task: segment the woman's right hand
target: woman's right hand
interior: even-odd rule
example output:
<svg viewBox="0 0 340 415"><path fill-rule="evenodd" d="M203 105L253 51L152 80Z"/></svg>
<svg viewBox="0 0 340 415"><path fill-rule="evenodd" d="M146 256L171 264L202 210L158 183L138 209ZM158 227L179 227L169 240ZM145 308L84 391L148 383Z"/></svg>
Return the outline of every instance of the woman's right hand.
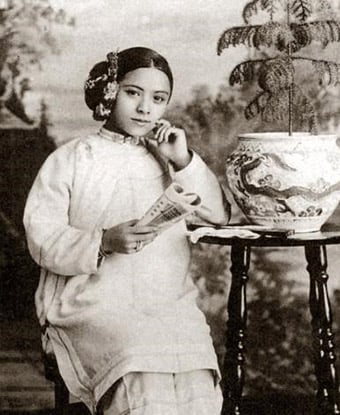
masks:
<svg viewBox="0 0 340 415"><path fill-rule="evenodd" d="M157 235L157 229L152 226L140 226L136 225L138 221L136 220L132 220L115 226L106 230L103 235L102 242L102 247L106 253L120 253L129 254L138 252L154 240Z"/></svg>

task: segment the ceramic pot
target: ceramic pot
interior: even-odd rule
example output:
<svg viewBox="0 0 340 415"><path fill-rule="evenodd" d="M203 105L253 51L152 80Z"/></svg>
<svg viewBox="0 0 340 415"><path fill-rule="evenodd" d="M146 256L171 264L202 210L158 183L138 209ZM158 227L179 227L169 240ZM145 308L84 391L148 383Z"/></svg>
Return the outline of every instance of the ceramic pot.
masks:
<svg viewBox="0 0 340 415"><path fill-rule="evenodd" d="M253 133L240 135L237 147L227 160L226 174L229 186L237 204L251 223L271 227L293 229L297 232L305 232L318 231L331 215L337 206L340 199L340 148L337 144L337 137L333 135L311 135L307 133L294 133L291 137L286 133Z"/></svg>

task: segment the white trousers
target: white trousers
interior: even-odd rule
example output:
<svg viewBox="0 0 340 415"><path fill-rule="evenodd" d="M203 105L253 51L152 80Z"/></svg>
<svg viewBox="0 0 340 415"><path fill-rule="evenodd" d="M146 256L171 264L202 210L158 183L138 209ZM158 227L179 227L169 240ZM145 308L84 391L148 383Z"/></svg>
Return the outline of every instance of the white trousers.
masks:
<svg viewBox="0 0 340 415"><path fill-rule="evenodd" d="M219 385L215 385L213 372L209 370L197 370L193 371L173 374L169 373L153 373L137 372L129 373L120 379L104 396L99 406L99 414L112 415L220 415L222 404L222 393Z"/></svg>

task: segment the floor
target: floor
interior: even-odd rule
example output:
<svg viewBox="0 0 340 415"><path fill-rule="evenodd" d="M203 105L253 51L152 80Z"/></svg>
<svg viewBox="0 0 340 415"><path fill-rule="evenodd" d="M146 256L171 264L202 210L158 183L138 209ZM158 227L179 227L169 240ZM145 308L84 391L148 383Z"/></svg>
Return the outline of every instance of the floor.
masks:
<svg viewBox="0 0 340 415"><path fill-rule="evenodd" d="M24 413L24 411L49 411L53 406L53 385L49 382L45 380L41 358L39 336L39 326L32 320L18 322L14 321L0 321L0 410L4 413L7 411L18 413Z"/></svg>

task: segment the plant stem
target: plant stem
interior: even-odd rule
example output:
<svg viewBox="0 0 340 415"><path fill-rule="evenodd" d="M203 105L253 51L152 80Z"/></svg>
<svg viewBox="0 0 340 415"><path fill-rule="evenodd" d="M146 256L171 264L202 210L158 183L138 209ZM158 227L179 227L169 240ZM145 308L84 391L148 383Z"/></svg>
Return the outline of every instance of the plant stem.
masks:
<svg viewBox="0 0 340 415"><path fill-rule="evenodd" d="M289 86L288 97L288 102L289 106L288 111L288 128L289 136L292 136L293 132L293 86L294 82ZM287 3L287 24L289 28L290 26L290 1L288 0ZM288 48L288 57L291 58L292 54L292 49L291 44L289 41Z"/></svg>

